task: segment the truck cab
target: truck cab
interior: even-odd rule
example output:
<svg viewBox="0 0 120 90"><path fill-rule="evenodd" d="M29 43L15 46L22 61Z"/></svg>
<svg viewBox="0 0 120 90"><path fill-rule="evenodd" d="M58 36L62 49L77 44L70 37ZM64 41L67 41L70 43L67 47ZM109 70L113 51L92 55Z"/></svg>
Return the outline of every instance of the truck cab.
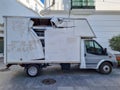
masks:
<svg viewBox="0 0 120 90"><path fill-rule="evenodd" d="M102 73L107 74L111 72L112 70L112 66L115 67L117 66L117 62L115 56L109 52L108 51L106 48L104 48L98 43L94 40L92 39L84 39L84 45L85 47L84 52L86 68L90 68L95 69L101 72Z"/></svg>

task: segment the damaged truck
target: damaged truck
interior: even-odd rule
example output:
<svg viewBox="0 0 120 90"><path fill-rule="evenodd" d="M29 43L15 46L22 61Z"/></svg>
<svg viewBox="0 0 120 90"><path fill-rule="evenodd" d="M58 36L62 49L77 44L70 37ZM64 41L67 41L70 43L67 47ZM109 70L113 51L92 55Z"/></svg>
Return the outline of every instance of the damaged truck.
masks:
<svg viewBox="0 0 120 90"><path fill-rule="evenodd" d="M78 19L72 18L59 18L53 17L51 18L47 17L43 18L37 17L27 17L5 16L4 19L5 24L4 27L4 62L7 67L9 67L12 65L19 65L25 68L25 70L28 76L34 77L38 75L40 70L50 64L57 64L61 65L62 69L70 69L70 65L73 64L78 64L80 69L94 69L100 72L100 73L107 74L111 73L112 69L112 68L117 66L117 62L115 56L109 52L93 39L96 37L87 19L83 18L76 18Z"/></svg>

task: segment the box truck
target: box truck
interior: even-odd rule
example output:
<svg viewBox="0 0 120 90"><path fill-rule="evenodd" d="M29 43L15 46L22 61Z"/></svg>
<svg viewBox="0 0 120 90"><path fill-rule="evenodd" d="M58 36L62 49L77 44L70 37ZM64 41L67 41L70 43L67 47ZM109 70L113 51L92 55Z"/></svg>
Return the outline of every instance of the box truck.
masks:
<svg viewBox="0 0 120 90"><path fill-rule="evenodd" d="M78 19L72 18L59 18L54 17L50 18L46 17L42 18L38 17L27 17L5 16L4 19L5 24L4 39L4 62L6 65L8 67L12 65L19 65L25 68L26 73L30 76L33 77L38 75L40 70L45 67L49 64L57 64L61 65L62 69L70 69L70 65L73 64L78 64L80 69L94 69L104 74L109 74L112 70L112 68L117 66L117 62L115 56L109 52L93 39L96 37L87 19L83 18L76 18Z"/></svg>

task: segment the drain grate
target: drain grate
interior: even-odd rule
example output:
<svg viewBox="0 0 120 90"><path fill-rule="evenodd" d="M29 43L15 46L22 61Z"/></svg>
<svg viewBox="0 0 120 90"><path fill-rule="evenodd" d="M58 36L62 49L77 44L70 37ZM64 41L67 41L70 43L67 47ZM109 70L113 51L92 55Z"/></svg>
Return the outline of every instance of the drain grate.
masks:
<svg viewBox="0 0 120 90"><path fill-rule="evenodd" d="M43 84L48 85L55 84L56 82L56 80L48 78L49 79L44 79L42 82Z"/></svg>
<svg viewBox="0 0 120 90"><path fill-rule="evenodd" d="M9 70L11 69L5 68L1 69L0 68L0 72L10 71Z"/></svg>

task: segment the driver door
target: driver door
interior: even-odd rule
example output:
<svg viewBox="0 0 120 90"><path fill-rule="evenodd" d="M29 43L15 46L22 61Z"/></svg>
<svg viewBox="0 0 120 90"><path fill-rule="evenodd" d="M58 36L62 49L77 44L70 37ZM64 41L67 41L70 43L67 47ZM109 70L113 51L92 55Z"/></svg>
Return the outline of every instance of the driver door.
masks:
<svg viewBox="0 0 120 90"><path fill-rule="evenodd" d="M86 51L85 55L86 67L96 67L99 61L102 60L105 56L103 48L95 41L93 40L85 40L85 53Z"/></svg>

